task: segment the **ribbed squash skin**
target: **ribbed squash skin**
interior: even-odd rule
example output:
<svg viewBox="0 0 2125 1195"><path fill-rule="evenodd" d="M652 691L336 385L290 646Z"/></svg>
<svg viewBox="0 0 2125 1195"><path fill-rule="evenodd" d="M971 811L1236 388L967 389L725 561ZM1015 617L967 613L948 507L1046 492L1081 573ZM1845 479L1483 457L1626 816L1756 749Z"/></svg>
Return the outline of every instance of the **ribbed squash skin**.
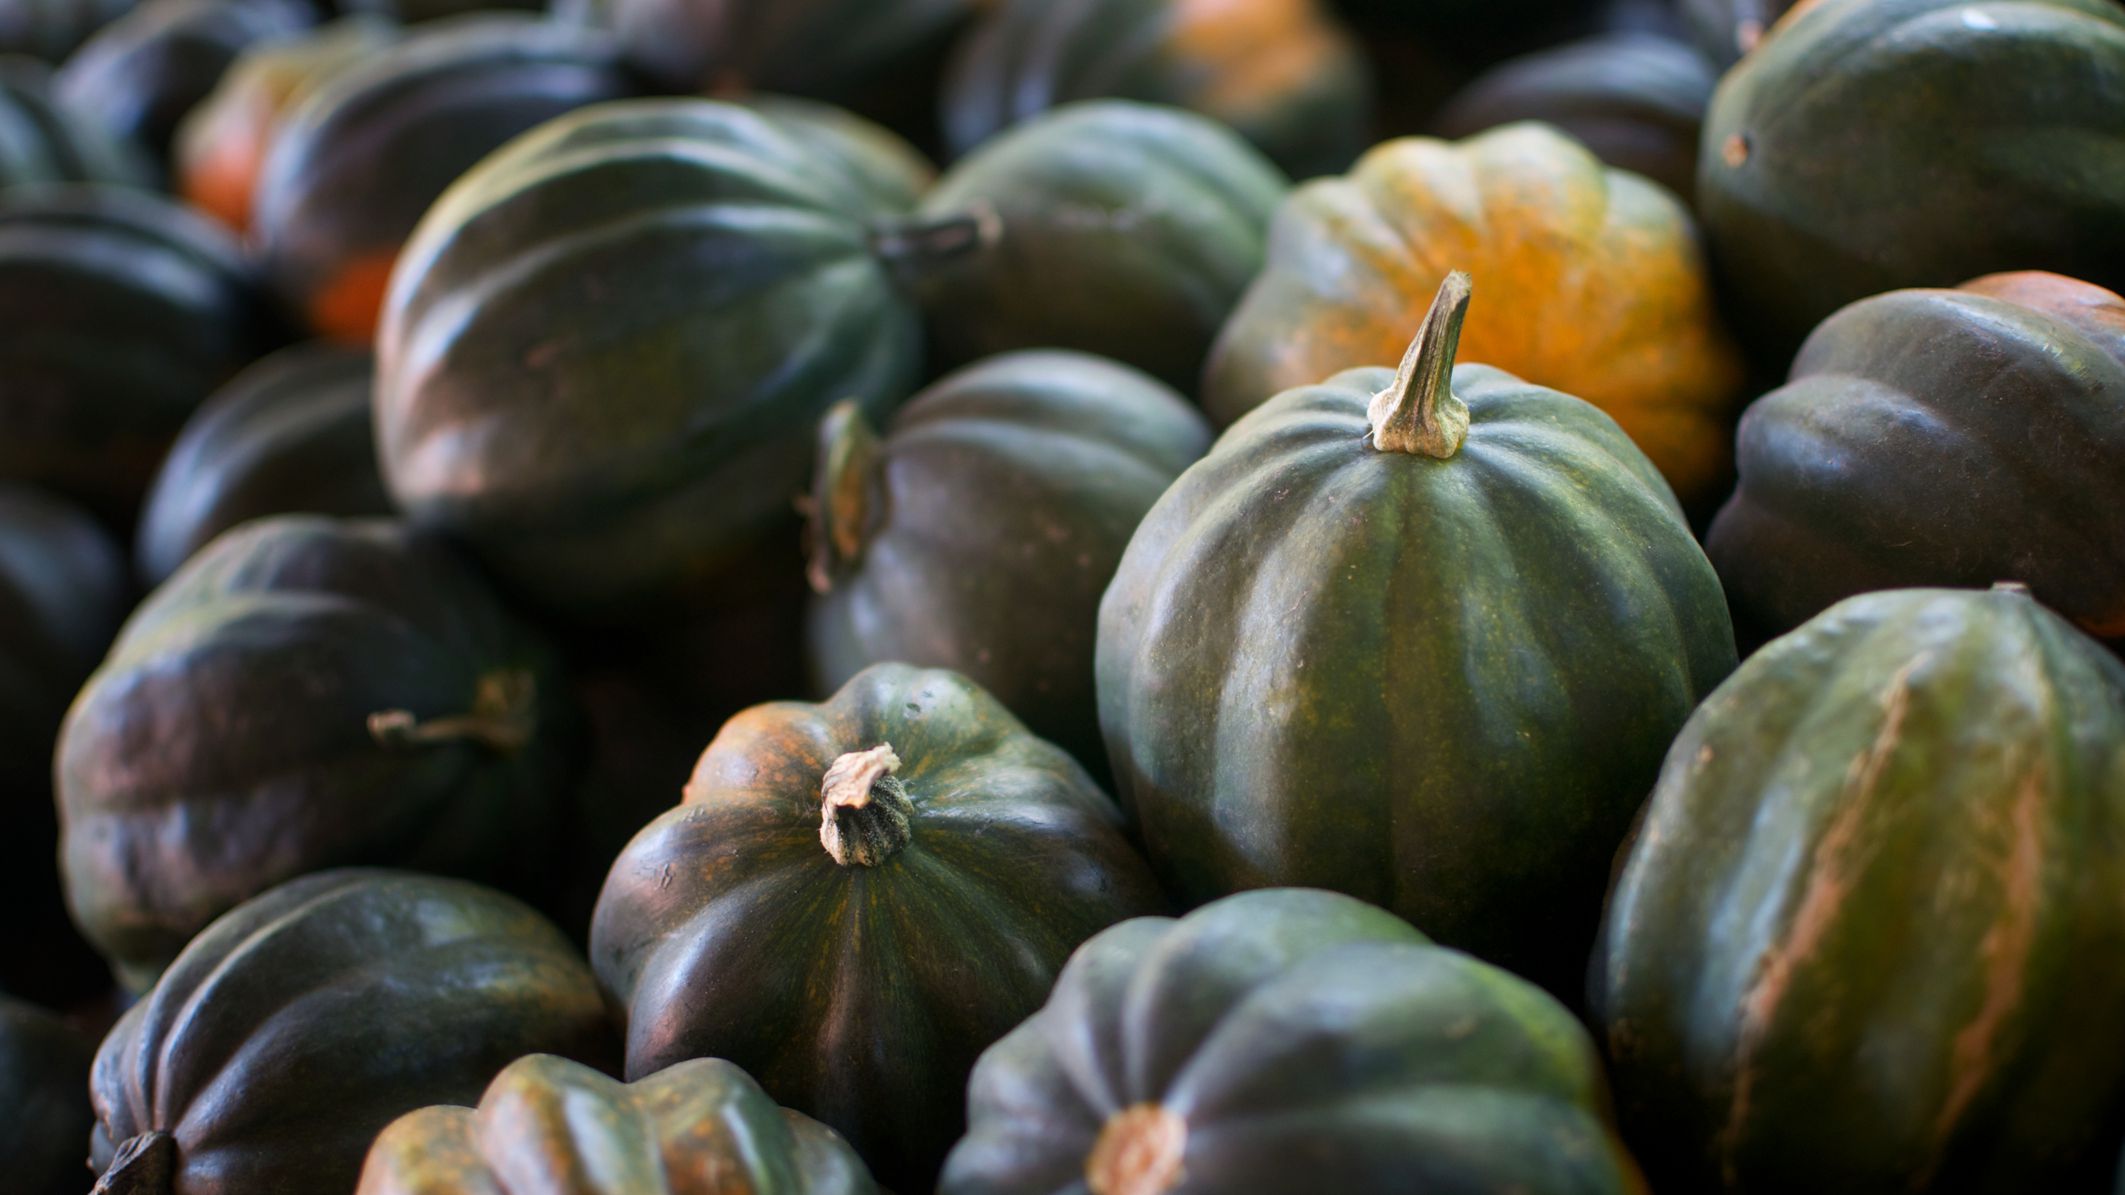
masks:
<svg viewBox="0 0 2125 1195"><path fill-rule="evenodd" d="M104 654L125 615L130 597L121 549L85 510L29 487L0 483L0 806L7 832L0 834L0 900L8 910L8 950L0 955L0 989L56 1005L90 995L109 984L108 972L75 929L64 906L56 858L58 827L51 784L53 747L69 701Z"/></svg>
<svg viewBox="0 0 2125 1195"><path fill-rule="evenodd" d="M432 208L398 266L379 339L378 441L388 487L412 518L465 538L523 595L585 619L744 585L734 567L763 543L794 544L792 497L803 489L814 426L831 403L850 397L875 416L916 387L922 354L918 313L872 250L874 226L907 218L906 177L800 120L707 101L663 100L606 104L550 123L487 159Z"/></svg>
<svg viewBox="0 0 2125 1195"><path fill-rule="evenodd" d="M19 54L56 64L104 26L133 9L137 0L19 0L0 7L0 53Z"/></svg>
<svg viewBox="0 0 2125 1195"><path fill-rule="evenodd" d="M1330 892L1290 889L1230 896L1179 919L1139 918L1102 932L1073 954L1046 1006L983 1055L969 1089L971 1130L950 1156L941 1195L1025 1195L1051 1191L1162 1192L1171 1195L1529 1191L1555 1195L1642 1195L1646 1188L1609 1122L1606 1088L1592 1043L1564 1007L1516 977L1440 947L1387 913ZM1170 1184L1100 1182L1098 1176L1120 1177L1102 1156L1123 1113L1158 1107L1183 1123L1185 1140Z"/></svg>
<svg viewBox="0 0 2125 1195"><path fill-rule="evenodd" d="M141 5L100 30L67 59L56 77L56 94L62 104L101 124L113 133L143 145L158 161L168 160L177 128L187 113L214 89L222 75L245 48L257 42L296 35L316 20L316 10L300 0L156 0Z"/></svg>
<svg viewBox="0 0 2125 1195"><path fill-rule="evenodd" d="M1789 348L1840 306L1894 288L1954 285L1988 271L2042 269L2125 289L2125 6L2101 0L1822 0L1791 17L1723 79L1706 117L1697 206L1744 331L1769 344Z"/></svg>
<svg viewBox="0 0 2125 1195"><path fill-rule="evenodd" d="M376 464L372 410L373 361L368 351L315 342L286 349L251 365L200 407L177 438L151 486L135 537L135 561L140 576L150 584L160 583L217 535L251 519L288 512L344 516L381 516L393 513Z"/></svg>
<svg viewBox="0 0 2125 1195"><path fill-rule="evenodd" d="M1627 1129L1666 1190L1750 1192L2018 1192L2100 1190L2125 1118L2125 972L2125 840L2118 829L2125 790L2125 666L2022 593L1902 589L1851 598L1762 650L1704 703L1676 742L1613 895L1592 984Z"/></svg>
<svg viewBox="0 0 2125 1195"><path fill-rule="evenodd" d="M398 44L337 76L289 116L275 137L260 173L254 200L255 230L269 277L290 303L304 311L313 330L350 343L369 344L397 253L439 195L477 162L512 138L571 110L636 94L640 88L623 67L617 42L601 32L563 25L526 15L490 13L438 22L408 33Z"/></svg>
<svg viewBox="0 0 2125 1195"><path fill-rule="evenodd" d="M1090 352L1135 366L1186 392L1192 390L1213 337L1262 263L1269 220L1289 189L1279 170L1230 130L1179 109L1119 101L1087 101L1060 108L1010 129L949 170L923 202L922 211L933 220L974 214L982 231L972 248L909 265L917 272L941 365L956 365L1008 350L1050 347Z"/></svg>
<svg viewBox="0 0 2125 1195"><path fill-rule="evenodd" d="M592 925L591 954L601 980L628 1017L627 1075L634 1079L690 1057L723 1057L745 1068L774 1099L842 1131L889 1187L926 1190L963 1123L962 1084L978 1053L1038 1006L1072 948L1107 925L1166 907L1146 865L1122 836L1119 812L1062 750L1034 737L994 700L957 674L887 663L864 671L822 706L783 702L755 707L728 721L698 762L684 802L647 826L613 864ZM871 866L837 862L822 844L822 777L840 755L892 745L912 811L906 843Z"/></svg>
<svg viewBox="0 0 2125 1195"><path fill-rule="evenodd" d="M581 1064L550 1055L534 1055L510 1064L489 1086L476 1107L433 1107L407 1114L387 1128L372 1147L355 1195L498 1195L537 1191L623 1192L627 1195L873 1195L877 1190L862 1162L839 1136L810 1118L778 1107L740 1068L719 1059L689 1060L625 1086Z"/></svg>
<svg viewBox="0 0 2125 1195"><path fill-rule="evenodd" d="M1199 414L1173 391L1135 370L1087 354L1030 350L991 358L940 380L897 412L883 438L831 416L823 431L810 535L814 566L807 639L818 688L830 692L870 664L893 660L955 670L982 686L1043 737L1064 747L1096 771L1104 771L1092 670L1098 605L1137 523L1175 478L1208 448L1211 433Z"/></svg>
<svg viewBox="0 0 2125 1195"><path fill-rule="evenodd" d="M153 168L137 146L55 101L50 70L30 60L0 59L0 191L32 183L89 182L145 187L153 182Z"/></svg>
<svg viewBox="0 0 2125 1195"><path fill-rule="evenodd" d="M760 90L839 98L948 34L975 9L977 0L562 0L557 7L564 17L613 29L633 60L673 90L724 95Z"/></svg>
<svg viewBox="0 0 2125 1195"><path fill-rule="evenodd" d="M1687 713L1735 664L1733 637L1717 580L1650 461L1595 407L1478 364L1454 368L1451 385L1472 413L1466 441L1450 459L1374 449L1368 441L1367 402L1396 380L1389 369L1354 370L1279 396L1235 425L1160 500L1140 526L1101 605L1097 660L1100 718L1121 796L1164 883L1190 902L1249 888L1298 885L1337 889L1392 909L1435 938L1563 990L1578 986L1613 853Z"/></svg>
<svg viewBox="0 0 2125 1195"><path fill-rule="evenodd" d="M546 647L502 609L481 578L445 546L392 523L289 515L252 522L214 541L142 604L69 712L55 761L63 827L62 862L75 919L138 991L196 932L220 912L291 876L349 863L381 863L482 878L533 879L540 876L571 763L566 696ZM473 715L517 737L509 741L458 735L436 742L402 740L372 726L373 717L404 710L419 724Z"/></svg>
<svg viewBox="0 0 2125 1195"><path fill-rule="evenodd" d="M1518 121L1542 121L1581 142L1608 166L1650 178L1672 191L1686 206L1693 201L1702 121L1719 73L1701 53L1674 38L1652 33L1622 32L1592 37L1513 58L1487 71L1457 93L1434 119L1433 130L1447 138L1463 138Z"/></svg>
<svg viewBox="0 0 2125 1195"><path fill-rule="evenodd" d="M95 1121L85 1094L94 1044L57 1017L33 1005L0 994L0 1104L8 1113L0 1122L0 1164L5 1166L10 1190L23 1195L79 1195L86 1180L82 1147Z"/></svg>
<svg viewBox="0 0 2125 1195"><path fill-rule="evenodd" d="M239 248L219 227L170 201L128 188L71 185L19 189L0 199L0 479L32 482L80 499L120 525L128 522L165 449L192 410L218 385L272 344L273 332Z"/></svg>
<svg viewBox="0 0 2125 1195"><path fill-rule="evenodd" d="M224 914L190 943L150 994L122 1017L97 1054L90 1088L97 1113L90 1162L118 1192L165 1195L308 1195L352 1189L371 1141L392 1119L432 1103L471 1103L502 1068L528 1053L551 1053L602 1066L610 1062L613 1035L592 974L560 932L525 905L475 884L400 872L347 869L301 877ZM113 1162L133 1139L153 1133L173 1138L114 1175ZM168 1161L167 1176L155 1181L156 1161Z"/></svg>
<svg viewBox="0 0 2125 1195"><path fill-rule="evenodd" d="M1298 178L1345 169L1367 143L1371 103L1370 69L1353 38L1321 0L1094 0L1059 4L1046 0L1001 0L959 45L944 85L944 125L952 152L965 155L1002 129L1067 102L1106 97L1183 107L1228 124Z"/></svg>
<svg viewBox="0 0 2125 1195"><path fill-rule="evenodd" d="M1203 378L1203 404L1217 422L1228 423L1283 390L1316 382L1339 370L1396 360L1439 283L1450 269L1470 272L1485 296L1469 316L1459 359L1489 365L1584 398L1614 416L1687 503L1705 498L1725 475L1730 450L1729 413L1741 383L1741 360L1720 324L1689 215L1673 196L1635 176L1606 168L1586 149L1551 129L1520 123L1456 143L1408 137L1373 148L1346 177L1318 180L1300 187L1276 214L1265 268L1222 331Z"/></svg>
<svg viewBox="0 0 2125 1195"><path fill-rule="evenodd" d="M1794 362L1789 382L1750 406L1739 433L1740 486L1711 525L1706 548L1728 589L1738 625L1753 639L1781 635L1844 597L1871 590L1924 585L1983 587L2004 579L2025 583L2047 604L2099 638L2125 641L2125 526L2111 500L2125 451L2125 299L2098 287L2047 273L1993 275L1953 290L1913 289L1868 298L1844 308L1817 329Z"/></svg>

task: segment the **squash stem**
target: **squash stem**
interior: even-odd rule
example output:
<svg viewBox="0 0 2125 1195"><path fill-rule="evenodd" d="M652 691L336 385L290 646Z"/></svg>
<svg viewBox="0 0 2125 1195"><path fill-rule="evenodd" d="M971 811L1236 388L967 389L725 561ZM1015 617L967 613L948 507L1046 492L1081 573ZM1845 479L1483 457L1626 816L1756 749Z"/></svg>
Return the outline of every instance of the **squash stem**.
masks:
<svg viewBox="0 0 2125 1195"><path fill-rule="evenodd" d="M819 838L831 858L840 866L878 866L907 844L911 837L912 806L904 786L893 774L902 762L888 743L867 750L843 754L830 765L821 781L822 817Z"/></svg>
<svg viewBox="0 0 2125 1195"><path fill-rule="evenodd" d="M128 1139L120 1145L110 1165L96 1181L90 1195L168 1195L174 1188L176 1165L176 1143L174 1137L165 1131L153 1130Z"/></svg>
<svg viewBox="0 0 2125 1195"><path fill-rule="evenodd" d="M472 742L501 754L515 754L531 741L537 726L536 683L531 673L521 670L505 670L487 674L479 679L471 711L424 720L404 709L373 712L366 723L373 739L388 750Z"/></svg>
<svg viewBox="0 0 2125 1195"><path fill-rule="evenodd" d="M978 201L965 211L941 216L925 216L878 223L870 230L871 251L904 281L919 280L942 265L985 251L1000 241L1003 229L1000 216L990 204Z"/></svg>
<svg viewBox="0 0 2125 1195"><path fill-rule="evenodd" d="M879 438L853 400L843 400L830 409L819 426L812 491L799 505L806 519L804 541L807 561L806 574L814 593L827 594L843 569L859 559L882 514L884 496L879 473Z"/></svg>
<svg viewBox="0 0 2125 1195"><path fill-rule="evenodd" d="M1443 280L1417 334L1407 350L1390 387L1373 396L1367 411L1370 423L1369 441L1376 450L1450 459L1460 450L1469 430L1470 414L1465 402L1452 392L1451 375L1471 292L1469 275L1455 270Z"/></svg>

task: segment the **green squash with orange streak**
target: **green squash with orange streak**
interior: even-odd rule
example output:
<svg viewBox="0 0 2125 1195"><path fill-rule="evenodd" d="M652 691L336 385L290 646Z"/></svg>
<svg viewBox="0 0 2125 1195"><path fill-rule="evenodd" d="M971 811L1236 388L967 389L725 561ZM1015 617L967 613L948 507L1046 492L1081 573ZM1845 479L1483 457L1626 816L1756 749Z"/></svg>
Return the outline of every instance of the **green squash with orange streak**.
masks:
<svg viewBox="0 0 2125 1195"><path fill-rule="evenodd" d="M1896 590L1851 598L1765 648L1706 700L1675 743L1613 894L1592 974L1597 1025L1612 1059L1624 1125L1662 1190L1701 1192L2097 1191L2107 1184L2125 1108L2125 726L2125 666L2016 587L1988 591Z"/></svg>

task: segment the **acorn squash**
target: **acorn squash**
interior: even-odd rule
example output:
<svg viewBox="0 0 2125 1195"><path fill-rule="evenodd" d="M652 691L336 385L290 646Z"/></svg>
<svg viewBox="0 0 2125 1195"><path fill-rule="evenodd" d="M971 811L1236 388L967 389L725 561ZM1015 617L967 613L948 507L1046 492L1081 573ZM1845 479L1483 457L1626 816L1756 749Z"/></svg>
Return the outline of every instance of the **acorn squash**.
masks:
<svg viewBox="0 0 2125 1195"><path fill-rule="evenodd" d="M829 99L845 99L862 85L916 58L955 30L983 0L561 0L557 7L563 18L613 29L632 60L670 90L730 97L756 91L783 92Z"/></svg>
<svg viewBox="0 0 2125 1195"><path fill-rule="evenodd" d="M289 512L361 517L392 514L375 458L371 393L375 369L368 351L312 342L283 350L252 365L203 404L183 428L149 491L135 539L135 562L140 576L150 584L160 583L217 535L251 519Z"/></svg>
<svg viewBox="0 0 2125 1195"><path fill-rule="evenodd" d="M242 50L255 43L294 36L315 23L317 10L302 0L148 0L99 30L65 61L55 79L56 95L63 105L101 124L114 134L142 145L158 163L169 160L177 128L188 113L211 92Z"/></svg>
<svg viewBox="0 0 2125 1195"><path fill-rule="evenodd" d="M2125 1115L2125 905L2125 666L2021 591L1890 590L1846 600L1755 654L1697 710L1673 746L1613 895L1592 975L1598 1028L1612 1059L1624 1125L1663 1190L1703 1192L2097 1191L2108 1181Z"/></svg>
<svg viewBox="0 0 2125 1195"><path fill-rule="evenodd" d="M701 757L681 803L648 825L614 863L592 922L591 953L600 978L627 1016L627 1076L634 1080L693 1057L724 1057L752 1074L771 1097L842 1132L888 1186L926 1190L963 1123L962 1084L978 1053L1039 1004L1071 949L1108 924L1165 907L1148 869L1122 835L1120 814L1065 752L1033 736L995 700L958 674L885 663L862 672L823 705L782 702L755 707L728 721Z"/></svg>
<svg viewBox="0 0 2125 1195"><path fill-rule="evenodd" d="M139 147L55 101L50 69L30 60L0 58L0 191L30 183L91 182L142 187L153 185L154 169Z"/></svg>
<svg viewBox="0 0 2125 1195"><path fill-rule="evenodd" d="M0 1106L8 1113L0 1119L0 1163L8 1177L8 1188L20 1195L79 1195L85 1180L82 1148L95 1121L86 1094L94 1043L55 1016L31 1004L0 994Z"/></svg>
<svg viewBox="0 0 2125 1195"><path fill-rule="evenodd" d="M54 761L63 828L62 864L75 919L134 990L143 989L194 933L222 911L289 877L350 863L381 863L482 878L540 881L573 756L566 696L546 647L506 612L479 576L445 546L390 522L284 515L249 523L213 541L140 606L69 712Z"/></svg>
<svg viewBox="0 0 2125 1195"><path fill-rule="evenodd" d="M891 661L954 669L985 688L1038 734L1064 747L1095 772L1105 772L1092 672L1098 603L1138 522L1175 478L1207 449L1211 435L1200 415L1177 394L1138 371L1087 354L1029 350L988 359L939 381L900 409L882 438L852 405L836 406L821 427L807 535L813 589L807 636L817 687L829 692L872 663Z"/></svg>
<svg viewBox="0 0 2125 1195"><path fill-rule="evenodd" d="M0 53L23 55L50 63L60 62L97 31L134 8L138 0L13 0L0 6Z"/></svg>
<svg viewBox="0 0 2125 1195"><path fill-rule="evenodd" d="M1579 988L1612 855L1690 709L1735 665L1734 641L1717 579L1653 465L1598 408L1488 366L1452 364L1469 289L1452 273L1398 370L1356 369L1277 397L1233 426L1157 503L1138 528L1101 605L1096 666L1101 723L1121 794L1161 879L1184 900L1200 901L1247 888L1299 885L1336 889L1392 909L1429 935L1565 992Z"/></svg>
<svg viewBox="0 0 2125 1195"><path fill-rule="evenodd" d="M352 1190L373 1137L398 1116L429 1104L471 1102L504 1066L529 1053L552 1053L600 1066L610 1062L613 1032L592 973L558 931L524 904L472 883L400 872L346 869L305 876L270 890L220 916L190 943L148 995L125 1013L97 1052L90 1086L97 1117L89 1155L99 1195L303 1195Z"/></svg>
<svg viewBox="0 0 2125 1195"><path fill-rule="evenodd" d="M1717 67L1724 69L1755 48L1771 30L1779 18L1795 6L1795 0L1679 0L1680 15L1697 45Z"/></svg>

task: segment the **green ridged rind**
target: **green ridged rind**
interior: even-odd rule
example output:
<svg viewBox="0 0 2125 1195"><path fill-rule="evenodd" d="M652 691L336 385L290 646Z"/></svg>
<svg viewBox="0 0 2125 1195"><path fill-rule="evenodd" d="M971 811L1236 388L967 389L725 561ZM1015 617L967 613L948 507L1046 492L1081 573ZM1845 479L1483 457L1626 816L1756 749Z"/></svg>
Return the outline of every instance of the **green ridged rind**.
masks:
<svg viewBox="0 0 2125 1195"><path fill-rule="evenodd" d="M1164 881L1188 900L1278 884L1334 888L1393 909L1440 941L1536 976L1561 991L1578 985L1613 852L1688 712L1735 665L1732 635L1718 582L1652 464L1594 407L1484 366L1459 366L1452 383L1473 414L1467 441L1450 460L1374 451L1367 442L1367 401L1394 378L1388 369L1355 370L1278 397L1241 420L1160 501L1140 527L1102 604L1097 665L1101 721L1121 794Z"/></svg>
<svg viewBox="0 0 2125 1195"><path fill-rule="evenodd" d="M1178 920L1144 917L1094 936L1071 957L1045 1007L983 1054L969 1087L970 1131L953 1152L939 1188L943 1195L996 1195L1077 1189L1104 1124L1122 1109L1154 1102L1185 1122L1187 1135L1177 1195L1240 1191L1261 1195L1325 1191L1470 1193L1524 1190L1567 1195L1643 1193L1643 1183L1608 1120L1606 1089L1592 1042L1566 1009L1523 980L1427 941L1400 919L1350 898L1319 891L1271 890L1226 897Z"/></svg>
<svg viewBox="0 0 2125 1195"><path fill-rule="evenodd" d="M56 101L49 69L34 61L11 59L0 61L0 190L26 184L66 182L94 182L145 188L153 185L155 170L141 148Z"/></svg>
<svg viewBox="0 0 2125 1195"><path fill-rule="evenodd" d="M2118 801L2125 797L2125 667L2023 593L1902 589L1851 598L1763 649L1708 699L1676 741L1612 897L1591 983L1627 1130L1671 1189L1740 1192L1927 1190L1982 1193L2096 1189L2125 1120L2125 1029L2115 1012L2125 991L2125 874Z"/></svg>
<svg viewBox="0 0 2125 1195"><path fill-rule="evenodd" d="M710 93L768 90L829 99L843 98L922 53L947 35L975 8L975 0L774 0L770 3L729 3L722 0L559 0L556 10L562 18L612 28L634 61L673 91Z"/></svg>
<svg viewBox="0 0 2125 1195"><path fill-rule="evenodd" d="M61 104L119 137L138 143L159 162L167 162L177 128L186 114L212 92L224 72L247 46L275 37L296 34L316 23L318 9L297 0L165 0L131 7L89 36L56 72L54 93Z"/></svg>

